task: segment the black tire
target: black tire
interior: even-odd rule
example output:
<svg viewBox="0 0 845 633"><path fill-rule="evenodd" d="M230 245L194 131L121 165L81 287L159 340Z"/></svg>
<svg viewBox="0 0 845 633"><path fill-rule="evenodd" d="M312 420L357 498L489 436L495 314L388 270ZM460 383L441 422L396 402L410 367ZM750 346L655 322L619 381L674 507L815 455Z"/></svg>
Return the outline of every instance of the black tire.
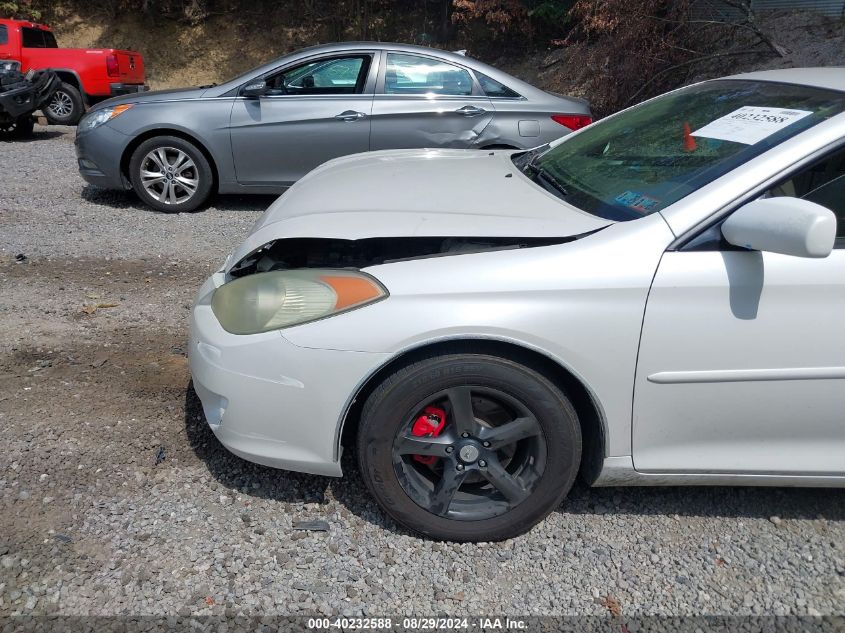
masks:
<svg viewBox="0 0 845 633"><path fill-rule="evenodd" d="M73 126L77 124L85 112L84 102L78 89L74 86L68 83L62 82L59 87L44 107L43 114L49 123L55 125L66 125Z"/></svg>
<svg viewBox="0 0 845 633"><path fill-rule="evenodd" d="M459 542L498 541L523 534L553 511L568 493L577 474L581 456L581 435L577 414L565 394L541 374L523 364L490 355L456 353L423 359L397 371L376 388L364 405L358 436L358 463L367 486L383 510L402 526L431 538ZM495 421L510 409L514 413L510 423L531 420L533 436L521 436L500 450L480 441L504 429L508 421ZM438 410L445 413L445 423L436 441L426 445L426 453L414 452L423 445L409 431L419 420L419 416ZM472 419L474 432L463 439L458 418ZM458 403L469 392L469 416L452 415L462 407ZM434 464L419 463L419 455L436 455ZM443 489L454 490L443 506ZM463 477L456 486L449 484L455 477ZM502 405L499 413L496 408L497 399ZM514 496L513 481L518 487Z"/></svg>
<svg viewBox="0 0 845 633"><path fill-rule="evenodd" d="M19 139L22 138L28 138L32 136L35 122L31 115L27 115L18 119L15 125L14 136Z"/></svg>
<svg viewBox="0 0 845 633"><path fill-rule="evenodd" d="M207 202L212 192L213 184L213 171L204 154L193 144L181 138L172 136L159 136L147 140L140 144L132 155L129 165L129 176L134 190L141 200L157 210L170 213L194 211ZM149 190L141 176L142 170L146 172L159 171L165 175L160 182L151 182ZM180 153L184 153L191 162L180 163L181 157ZM163 151L167 164L163 168L160 156ZM194 182L194 189L192 195L187 185ZM172 187L172 199L169 191L166 187Z"/></svg>
<svg viewBox="0 0 845 633"><path fill-rule="evenodd" d="M18 119L11 123L0 124L0 135L4 136L9 139L14 140L23 139L31 137L34 129L34 120L31 116L27 115Z"/></svg>

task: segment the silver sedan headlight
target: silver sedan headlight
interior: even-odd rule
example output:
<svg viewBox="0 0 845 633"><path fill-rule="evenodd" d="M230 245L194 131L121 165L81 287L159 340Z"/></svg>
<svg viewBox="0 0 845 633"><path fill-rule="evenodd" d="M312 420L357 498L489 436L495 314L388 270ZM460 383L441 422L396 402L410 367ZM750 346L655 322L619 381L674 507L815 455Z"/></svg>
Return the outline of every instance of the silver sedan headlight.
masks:
<svg viewBox="0 0 845 633"><path fill-rule="evenodd" d="M378 301L388 296L387 290L371 276L356 271L321 269L306 269L258 273L237 279L220 287L214 292L211 303L212 310L223 328L230 333L243 335L260 333L301 324L340 313Z"/></svg>
<svg viewBox="0 0 845 633"><path fill-rule="evenodd" d="M100 109L85 115L79 123L77 128L80 132L94 129L132 108L133 104L122 104Z"/></svg>

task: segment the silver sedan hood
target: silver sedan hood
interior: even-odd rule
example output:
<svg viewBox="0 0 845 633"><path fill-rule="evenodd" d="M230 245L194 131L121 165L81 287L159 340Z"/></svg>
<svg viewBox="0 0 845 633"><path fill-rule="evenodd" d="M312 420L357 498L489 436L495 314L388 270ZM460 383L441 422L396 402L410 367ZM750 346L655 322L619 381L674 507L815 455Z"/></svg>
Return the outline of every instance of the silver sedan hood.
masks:
<svg viewBox="0 0 845 633"><path fill-rule="evenodd" d="M157 102L178 101L197 99L201 98L207 90L207 88L186 88L184 89L171 89L134 93L110 98L100 102L91 108L91 110L98 110L103 108L122 104L153 103Z"/></svg>
<svg viewBox="0 0 845 633"><path fill-rule="evenodd" d="M228 261L233 264L263 245L282 238L328 238L350 240L397 237L516 237L535 238L568 237L592 232L613 222L584 212L563 202L530 181L511 162L512 151L485 151L416 149L372 152L343 157L328 162L309 173L272 204L254 226L250 235Z"/></svg>

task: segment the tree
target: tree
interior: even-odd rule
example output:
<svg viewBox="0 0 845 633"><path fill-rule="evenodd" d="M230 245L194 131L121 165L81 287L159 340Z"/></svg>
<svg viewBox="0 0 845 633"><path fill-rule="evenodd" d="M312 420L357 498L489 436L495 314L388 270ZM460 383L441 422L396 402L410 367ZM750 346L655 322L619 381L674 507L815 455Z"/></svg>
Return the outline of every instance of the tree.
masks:
<svg viewBox="0 0 845 633"><path fill-rule="evenodd" d="M512 30L519 30L526 27L528 14L525 6L521 0L451 0L454 8L453 19L457 24L475 21L481 21L487 26L500 33L505 33Z"/></svg>
<svg viewBox="0 0 845 633"><path fill-rule="evenodd" d="M590 100L600 114L608 113L683 83L693 71L710 61L719 58L784 52L759 27L749 0L720 0L735 10L732 14L708 15L704 9L719 5L699 0L577 0L570 14L577 27L561 42L569 49L568 60L577 59L582 71Z"/></svg>

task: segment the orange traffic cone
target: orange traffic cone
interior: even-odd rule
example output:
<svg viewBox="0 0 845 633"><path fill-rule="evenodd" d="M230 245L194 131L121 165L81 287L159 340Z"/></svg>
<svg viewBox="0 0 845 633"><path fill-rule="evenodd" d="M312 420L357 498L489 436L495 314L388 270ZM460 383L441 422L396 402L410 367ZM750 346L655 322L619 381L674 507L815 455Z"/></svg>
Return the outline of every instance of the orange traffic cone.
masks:
<svg viewBox="0 0 845 633"><path fill-rule="evenodd" d="M683 129L683 148L685 152L691 152L696 151L697 147L695 139L692 135L690 126L688 122L684 122Z"/></svg>

